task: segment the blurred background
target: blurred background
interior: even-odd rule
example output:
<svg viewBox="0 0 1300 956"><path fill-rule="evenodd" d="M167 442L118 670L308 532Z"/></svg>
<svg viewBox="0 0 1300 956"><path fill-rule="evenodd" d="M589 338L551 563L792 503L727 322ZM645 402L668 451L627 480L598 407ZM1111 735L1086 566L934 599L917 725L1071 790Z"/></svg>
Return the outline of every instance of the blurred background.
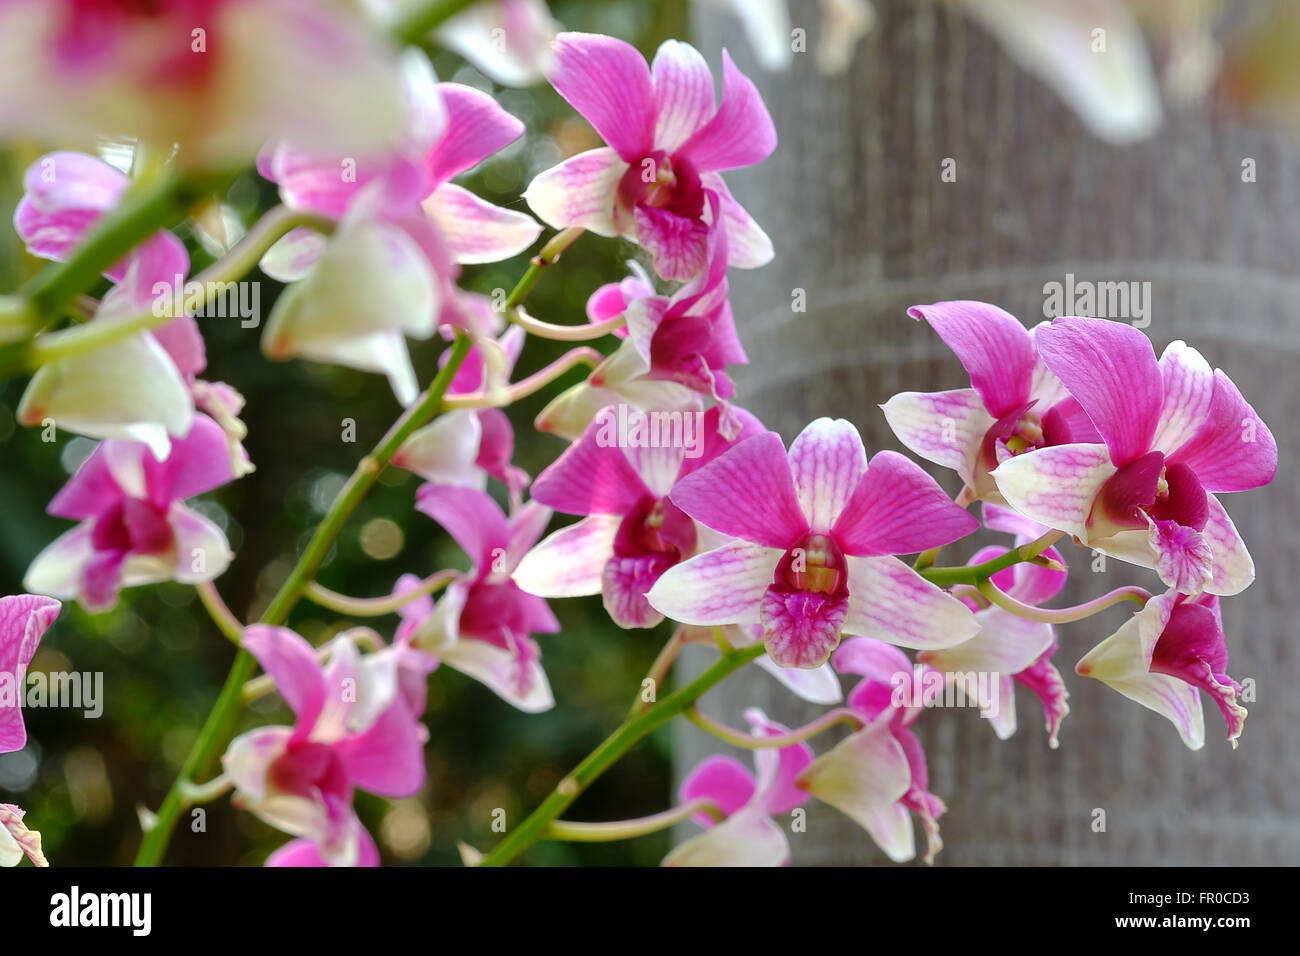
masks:
<svg viewBox="0 0 1300 956"><path fill-rule="evenodd" d="M1288 476L1300 394L1293 368L1299 345L1300 163L1294 129L1300 20L1294 4L1204 2L792 0L774 52L771 23L744 17L782 5L738 0L556 0L550 10L567 28L618 35L650 55L666 37L692 38L716 70L722 45L759 84L782 141L769 163L728 177L734 192L773 237L778 259L762 271L731 275L738 328L753 364L738 375L742 402L788 439L819 414L852 418L873 450L896 446L876 406L896 391L961 387L963 373L928 329L905 318L906 306L950 298L986 298L1033 324L1043 317L1045 283L1078 279L1151 282L1151 336L1157 348L1184 336L1235 379L1276 433L1284 460L1277 482L1243 502L1227 501L1260 569L1256 587L1224 605L1234 677L1259 686L1239 751L1230 751L1210 706L1205 751L1188 754L1167 722L1069 671L1085 650L1119 625L1118 613L1067 629L1058 661L1073 695L1058 751L1049 751L1036 708L1022 694L1018 735L1003 743L972 712L930 712L917 724L931 761L931 790L948 801L941 863L1271 863L1300 861L1300 748L1295 742L1300 657L1292 647L1297 483ZM139 842L138 809L159 803L219 689L233 654L188 588L171 585L126 591L115 611L92 617L67 604L32 669L104 673L104 714L94 721L71 709L29 709L27 749L0 757L0 799L24 806L53 864L129 864ZM445 667L431 679L427 786L417 797L393 803L358 794L360 812L390 864L458 864L457 841L490 848L495 808L517 823L623 716L668 630L620 632L595 600L555 602L564 632L539 639L558 706L542 716L521 715L482 686ZM303 362L269 364L238 322L205 322L210 378L241 390L255 473L196 503L224 528L238 557L217 585L238 616L258 615L354 465L399 412L382 377ZM28 562L68 524L44 515L46 503L94 446L86 439L14 427L23 380L0 382L0 594L18 593ZM468 563L432 522L411 508L418 478L393 469L358 510L320 572L323 585L360 596L388 593L398 576ZM513 207L532 176L599 140L550 88L502 89L453 54L430 47L438 77L488 89L529 128L526 137L470 174L464 184L492 202ZM665 808L677 777L716 745L689 728L660 731L581 797L573 819L627 819ZM592 290L622 276L632 245L584 237L530 296L530 312L549 321L577 322ZM180 822L168 862L257 865L286 838L222 799L208 804L202 833ZM810 807L808 833L791 836L796 863L884 863L867 836L828 807ZM668 833L610 845L540 843L525 856L532 864L656 864L671 845ZM737 676L705 700L705 710L736 725L750 703L791 724L809 716L768 676ZM535 476L564 446L529 426L547 398L578 379L578 373L512 409L519 465ZM20 195L22 171L51 144L0 144L0 210L7 221ZM276 202L274 187L250 173L225 198L245 227ZM40 268L9 229L0 230L0 290L10 291ZM1070 551L1078 598L1142 577L1115 561L1102 576L1090 574L1088 553ZM511 288L528 263L518 260L467 270L464 286L483 293ZM341 623L304 601L290 623L317 644ZM241 729L286 717L274 695L244 712ZM518 370L528 375L563 351L530 340ZM423 382L436 369L437 343L412 344ZM198 271L212 259L196 236L183 233ZM1099 27L1110 44L1098 55L1081 53ZM264 315L280 287L260 274ZM1094 809L1107 809L1108 831L1091 830ZM356 444L340 441L346 418L356 420Z"/></svg>

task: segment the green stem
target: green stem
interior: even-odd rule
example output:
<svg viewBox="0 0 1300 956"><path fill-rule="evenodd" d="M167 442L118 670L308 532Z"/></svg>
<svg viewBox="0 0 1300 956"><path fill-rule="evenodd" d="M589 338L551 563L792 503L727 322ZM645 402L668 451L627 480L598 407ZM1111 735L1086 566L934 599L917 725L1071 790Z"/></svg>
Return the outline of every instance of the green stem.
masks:
<svg viewBox="0 0 1300 956"><path fill-rule="evenodd" d="M573 842L607 842L635 838L662 830L689 819L699 813L706 813L717 822L724 820L726 815L716 804L706 798L699 798L650 816L628 820L594 823L554 820L540 838Z"/></svg>
<svg viewBox="0 0 1300 956"><path fill-rule="evenodd" d="M437 592L462 573L454 570L444 570L431 575L410 591L397 595L388 595L371 598L358 598L340 594L313 581L308 584L304 592L305 597L322 607L352 617L382 616L395 613L400 609L420 598Z"/></svg>
<svg viewBox="0 0 1300 956"><path fill-rule="evenodd" d="M1016 564L1030 562L1054 567L1056 563L1038 556L1065 534L1060 531L1050 531L1031 543L1011 549L1000 556L980 564L974 565L917 569L918 573L927 580L942 587L960 584L977 585L999 571Z"/></svg>
<svg viewBox="0 0 1300 956"><path fill-rule="evenodd" d="M708 690L727 676L765 652L762 645L758 644L722 658L694 680L641 714L630 717L558 784L556 788L528 818L505 837L480 865L487 866L502 866L509 863L546 833L550 826L593 781L634 746L656 729L683 712Z"/></svg>
<svg viewBox="0 0 1300 956"><path fill-rule="evenodd" d="M551 265L558 261L561 255L585 230L580 227L570 227L560 232L545 244L539 254L531 260L529 268L504 303L505 312L509 313L517 309L527 297L540 278L543 272Z"/></svg>
<svg viewBox="0 0 1300 956"><path fill-rule="evenodd" d="M458 331L450 356L420 401L405 412L371 453L362 460L337 497L289 575L260 619L260 623L279 625L285 623L344 526L399 447L410 434L428 422L439 408L442 398L472 345L470 338ZM139 866L156 866L162 859L179 816L188 805L184 785L200 775L228 739L241 704L243 687L255 668L255 659L245 650L238 651L227 680L196 741L158 811L156 824L145 834L135 862Z"/></svg>

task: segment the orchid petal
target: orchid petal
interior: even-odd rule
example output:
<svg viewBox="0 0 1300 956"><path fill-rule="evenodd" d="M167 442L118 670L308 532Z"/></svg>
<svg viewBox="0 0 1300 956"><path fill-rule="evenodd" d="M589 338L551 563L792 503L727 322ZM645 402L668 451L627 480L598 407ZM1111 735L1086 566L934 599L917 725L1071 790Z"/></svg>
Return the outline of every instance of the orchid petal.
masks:
<svg viewBox="0 0 1300 956"><path fill-rule="evenodd" d="M730 544L694 557L667 570L645 596L650 605L668 617L683 624L718 625L757 622L759 618L761 601L772 580L782 552L744 541Z"/></svg>
<svg viewBox="0 0 1300 956"><path fill-rule="evenodd" d="M842 627L846 633L874 638L903 647L922 649L935 649L953 646L971 638L978 632L979 623L966 605L935 585L927 581L905 563L892 556L848 557L849 614Z"/></svg>
<svg viewBox="0 0 1300 956"><path fill-rule="evenodd" d="M555 60L548 78L557 92L588 120L605 141L626 161L635 162L650 152L654 144L655 102L650 70L641 54L626 42L604 35L564 32L557 37L554 46Z"/></svg>
<svg viewBox="0 0 1300 956"><path fill-rule="evenodd" d="M947 544L972 533L979 528L979 520L952 501L939 485L919 466L897 453L886 451L874 455L834 526L834 536L845 553L858 556L912 553Z"/></svg>
<svg viewBox="0 0 1300 956"><path fill-rule="evenodd" d="M1004 460L991 474L999 490L1011 507L1027 517L1044 525L1064 531L1087 542L1089 534L1088 523L1094 503L1104 484L1116 471L1106 446L1098 444L1068 444L1044 448Z"/></svg>

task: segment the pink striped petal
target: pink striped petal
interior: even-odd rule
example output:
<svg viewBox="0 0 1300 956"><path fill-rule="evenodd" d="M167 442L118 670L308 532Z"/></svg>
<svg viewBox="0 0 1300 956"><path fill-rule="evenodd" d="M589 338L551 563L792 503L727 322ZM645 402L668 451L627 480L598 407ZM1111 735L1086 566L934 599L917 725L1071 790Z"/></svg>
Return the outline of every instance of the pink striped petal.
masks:
<svg viewBox="0 0 1300 956"><path fill-rule="evenodd" d="M908 315L915 319L924 319L954 352L970 376L972 385L982 398L987 411L996 419L1024 405L1029 399L1037 361L1031 336L1018 319L996 306L976 301L950 301L909 308Z"/></svg>
<svg viewBox="0 0 1300 956"><path fill-rule="evenodd" d="M1044 448L1007 459L994 470L992 475L998 489L1010 506L1025 516L1046 526L1064 531L1084 541L1088 540L1088 521L1094 503L1104 484L1116 471L1106 446L1095 444L1068 444Z"/></svg>
<svg viewBox="0 0 1300 956"><path fill-rule="evenodd" d="M353 785L378 795L396 798L411 796L423 785L425 777L423 750L425 735L422 725L407 709L404 701L398 700L386 709L364 733L349 736L333 746L346 767Z"/></svg>
<svg viewBox="0 0 1300 956"><path fill-rule="evenodd" d="M525 713L541 713L555 706L553 693L541 664L531 652L520 646L505 648L477 640L461 640L451 647L440 652L440 656L447 665L481 683L516 708ZM535 644L526 638L528 648L535 648Z"/></svg>
<svg viewBox="0 0 1300 956"><path fill-rule="evenodd" d="M326 702L327 690L320 663L313 648L299 635L286 628L254 623L244 630L242 646L256 658L297 718L297 734L305 736L315 724Z"/></svg>
<svg viewBox="0 0 1300 956"><path fill-rule="evenodd" d="M777 147L777 135L772 120L755 86L735 65L725 48L723 54L723 92L717 113L681 147L678 153L690 158L701 172L723 171L752 165L766 159Z"/></svg>
<svg viewBox="0 0 1300 956"><path fill-rule="evenodd" d="M0 803L0 868L16 866L25 854L35 867L48 867L48 862L44 855L41 845L41 834L28 828L23 821L26 812L15 805Z"/></svg>
<svg viewBox="0 0 1300 956"><path fill-rule="evenodd" d="M713 78L705 58L693 47L677 40L667 40L659 47L651 67L657 113L654 138L654 146L671 155L712 117L715 110Z"/></svg>
<svg viewBox="0 0 1300 956"><path fill-rule="evenodd" d="M907 448L923 458L956 471L968 487L975 487L976 467L983 438L996 421L988 413L978 392L969 388L932 393L906 392L894 395L881 408L887 421L897 437Z"/></svg>
<svg viewBox="0 0 1300 956"><path fill-rule="evenodd" d="M610 417L618 412L617 406L609 406L596 416L578 441L574 443L534 481L531 492L533 499L559 512L571 514L626 514L651 493L625 453L608 435Z"/></svg>
<svg viewBox="0 0 1300 956"><path fill-rule="evenodd" d="M820 418L809 424L791 443L788 457L798 502L808 528L817 532L827 532L835 527L867 470L866 452L856 427L844 419Z"/></svg>
<svg viewBox="0 0 1300 956"><path fill-rule="evenodd" d="M717 194L719 198L723 223L726 229L728 265L736 268L751 269L762 267L774 259L774 250L772 240L762 228L732 195L720 176L715 173L706 173L701 176L701 185Z"/></svg>
<svg viewBox="0 0 1300 956"><path fill-rule="evenodd" d="M516 584L527 593L546 598L590 595L602 592L602 572L613 554L613 545L622 517L618 515L592 515L549 536L523 557L512 577Z"/></svg>
<svg viewBox="0 0 1300 956"><path fill-rule="evenodd" d="M523 195L529 206L544 222L555 228L582 227L603 236L611 237L619 235L620 231L614 219L618 185L629 167L614 150L602 147L578 154L539 174L534 178Z"/></svg>
<svg viewBox="0 0 1300 956"><path fill-rule="evenodd" d="M629 44L609 36L567 32L559 34L554 45L554 61L549 78L556 91L587 119L606 142L626 161L633 162L648 154L653 147L656 116L654 91L649 68L640 53Z"/></svg>
<svg viewBox="0 0 1300 956"><path fill-rule="evenodd" d="M12 682L6 693L0 696L0 754L24 748L27 737L21 713L21 702L26 686L25 680L27 669L43 635L60 613L61 603L51 598L29 594L0 597L0 677Z"/></svg>
<svg viewBox="0 0 1300 956"><path fill-rule="evenodd" d="M708 799L729 816L736 813L753 799L756 789L755 776L735 758L727 755L713 755L704 759L689 772L679 787L679 802L684 804L698 799ZM700 814L693 818L708 828L714 825L713 818L706 814Z"/></svg>
<svg viewBox="0 0 1300 956"><path fill-rule="evenodd" d="M921 651L917 656L918 661L945 672L964 673L990 672L1010 676L1025 670L1054 644L1053 625L1024 619L996 607L989 607L975 613L981 629L974 637L960 644L942 649Z"/></svg>
<svg viewBox="0 0 1300 956"><path fill-rule="evenodd" d="M1123 465L1150 451L1161 416L1163 388L1161 373L1149 340L1141 331L1125 323L1101 319L1068 317L1056 319L1035 337L1043 359L1083 408L1105 440L1115 465Z"/></svg>
<svg viewBox="0 0 1300 956"><path fill-rule="evenodd" d="M863 556L912 553L947 544L972 533L979 528L979 519L954 503L937 483L919 466L896 452L878 452L869 462L866 473L850 497L833 529L835 538L846 554Z"/></svg>
<svg viewBox="0 0 1300 956"><path fill-rule="evenodd" d="M1253 561L1241 536L1217 497L1208 494L1209 518L1201 533L1211 549L1212 559L1212 577L1205 589L1214 595L1233 595L1245 590L1254 581L1255 573Z"/></svg>
<svg viewBox="0 0 1300 956"><path fill-rule="evenodd" d="M1270 431L1227 376L1217 369L1213 376L1213 389L1208 408L1202 413L1201 426L1194 436L1169 456L1171 461L1183 462L1191 467L1206 490L1217 492L1245 491L1269 483L1276 473L1278 457L1276 441Z"/></svg>
<svg viewBox="0 0 1300 956"><path fill-rule="evenodd" d="M514 256L531 246L541 232L541 226L525 214L493 205L457 185L448 183L441 186L422 202L422 208L442 231L452 254L462 265L497 262Z"/></svg>
<svg viewBox="0 0 1300 956"><path fill-rule="evenodd" d="M1160 420L1152 447L1163 452L1167 456L1184 445L1196 435L1208 415L1214 388L1214 374L1209 364L1198 351L1181 341L1174 341L1166 348L1159 360L1163 390L1163 397Z"/></svg>
<svg viewBox="0 0 1300 956"><path fill-rule="evenodd" d="M959 644L978 633L979 623L967 606L943 590L927 581L905 563L893 556L876 557L850 557L846 559L849 573L849 614L843 625L844 633L874 638L903 647L921 649L937 649Z"/></svg>
<svg viewBox="0 0 1300 956"><path fill-rule="evenodd" d="M756 789L753 799L771 816L783 815L804 804L808 798L807 792L797 787L795 782L801 772L812 763L815 757L813 750L806 742L801 742L775 749L770 748L755 750L754 755L756 770ZM778 737L790 734L790 728L767 717L761 709L752 706L743 713L750 726L754 737Z"/></svg>
<svg viewBox="0 0 1300 956"><path fill-rule="evenodd" d="M524 132L524 124L503 109L492 96L479 90L456 83L440 83L436 85L446 109L447 123L444 134L425 158L426 168L435 185L441 185L457 175L470 169L519 138Z"/></svg>
<svg viewBox="0 0 1300 956"><path fill-rule="evenodd" d="M481 575L487 575L498 548L503 556L509 547L510 533L500 506L486 493L475 488L425 484L417 492L416 508L442 526L467 554Z"/></svg>
<svg viewBox="0 0 1300 956"><path fill-rule="evenodd" d="M681 480L671 494L673 503L706 526L722 534L785 550L808 530L808 520L804 515L784 447L779 435L769 432L740 442L713 462Z"/></svg>
<svg viewBox="0 0 1300 956"><path fill-rule="evenodd" d="M781 555L781 551L742 541L733 543L697 556L666 571L645 596L650 605L667 617L680 623L706 626L758 622L762 597L771 584Z"/></svg>

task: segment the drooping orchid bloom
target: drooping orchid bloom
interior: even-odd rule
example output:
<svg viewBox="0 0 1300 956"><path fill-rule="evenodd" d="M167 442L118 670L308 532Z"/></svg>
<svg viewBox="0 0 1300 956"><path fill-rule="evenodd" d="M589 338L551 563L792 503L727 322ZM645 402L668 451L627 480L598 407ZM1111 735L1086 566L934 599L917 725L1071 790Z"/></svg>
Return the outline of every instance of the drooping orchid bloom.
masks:
<svg viewBox="0 0 1300 956"><path fill-rule="evenodd" d="M450 180L517 139L524 127L486 94L458 84L436 84L426 58L415 53L407 58L410 129L399 149L373 158L320 158L284 141L264 151L258 162L263 176L278 183L287 206L343 217L339 230L328 242L307 228L291 231L264 256L261 268L282 281L299 279L275 305L263 340L263 350L274 359L298 355L388 374L399 400L408 405L419 391L402 336L429 338L442 325L458 326L479 337L494 334L502 318L455 288L460 263L494 262L518 253L536 239L541 227L527 215L488 204Z"/></svg>
<svg viewBox="0 0 1300 956"><path fill-rule="evenodd" d="M225 535L218 527L181 502L231 481L233 474L226 434L206 415L195 414L187 435L173 442L170 456L160 462L142 442L115 439L102 442L48 505L49 514L81 522L42 550L28 569L24 583L29 591L77 601L89 611L103 611L115 605L120 588L169 580L190 584L213 580L224 572L232 557Z"/></svg>
<svg viewBox="0 0 1300 956"><path fill-rule="evenodd" d="M771 240L729 193L719 173L763 161L776 147L775 127L757 91L723 51L724 81L721 103L715 108L713 81L707 62L691 45L669 40L660 47L650 68L635 47L608 36L562 32L555 42L555 61L548 78L559 93L594 126L608 146L584 152L537 176L524 194L534 212L555 228L579 226L606 236L630 237L653 254L656 271L666 279L689 279L705 268L712 211L707 195L717 196L729 236L729 265L753 269L772 258Z"/></svg>
<svg viewBox="0 0 1300 956"><path fill-rule="evenodd" d="M1061 443L1101 441L1077 403L1038 357L1035 340L1044 323L1029 332L1015 317L993 305L975 301L950 301L909 308L911 318L926 320L956 355L972 379L970 388L931 393L905 392L897 394L881 407L893 431L904 445L923 458L957 471L965 483L959 502L990 500L1000 504L1001 497L989 473L1005 458Z"/></svg>
<svg viewBox="0 0 1300 956"><path fill-rule="evenodd" d="M876 637L903 646L925 649L951 646L973 637L979 626L968 608L895 557L948 543L975 531L979 521L955 504L923 470L897 453L880 452L868 463L861 438L851 422L822 418L807 426L786 451L778 434L766 433L741 442L713 462L679 482L671 496L672 503L705 526L738 540L681 563L663 575L646 597L652 607L671 619L693 625L763 624L766 650L778 666L814 668L826 661L844 633Z"/></svg>
<svg viewBox="0 0 1300 956"><path fill-rule="evenodd" d="M1169 345L1158 364L1148 338L1132 326L1108 320L1072 317L1056 319L1037 336L1040 355L1089 416L1104 442L1061 445L1005 460L992 475L1009 505L1033 520L1073 535L1086 545L1132 563L1155 568L1167 585L1185 593L1236 594L1252 583L1255 571L1246 546L1214 493L1249 490L1269 483L1277 470L1277 446L1271 433L1222 370L1213 370L1200 354L1179 340Z"/></svg>
<svg viewBox="0 0 1300 956"><path fill-rule="evenodd" d="M1185 744L1193 751L1204 745L1204 721L1199 689L1207 692L1219 707L1228 729L1228 739L1235 749L1248 711L1237 702L1242 687L1226 673L1228 657L1218 597L1210 593L1194 598L1172 591L1154 597L1116 632L1087 653L1075 667L1079 675L1099 679L1127 697L1169 719L1176 726Z"/></svg>
<svg viewBox="0 0 1300 956"><path fill-rule="evenodd" d="M270 726L251 731L233 739L221 761L236 790L233 803L297 838L268 859L268 865L378 865L378 853L353 808L353 790L359 788L385 797L408 797L420 789L426 775L422 750L428 734L398 690L395 657L380 654L362 658L346 632L333 640L329 661L323 667L311 645L290 629L255 624L244 631L243 646L256 657L295 715L294 727Z"/></svg>
<svg viewBox="0 0 1300 956"><path fill-rule="evenodd" d="M621 423L642 414L626 406L611 406L598 415L581 438L535 480L532 497L559 512L587 517L553 534L526 555L515 572L514 581L526 591L546 598L602 594L605 607L615 623L624 628L655 627L664 616L647 602L646 595L666 571L695 552L699 535L694 523L669 497L675 486L719 455L762 431L762 425L747 412L735 411L742 425L732 443L719 434L720 408L702 414L694 404L683 409L654 411L640 421L646 429L646 442L632 441L631 427L620 437ZM663 433L677 432L650 444L649 422L659 422Z"/></svg>
<svg viewBox="0 0 1300 956"><path fill-rule="evenodd" d="M664 866L785 866L791 861L790 848L782 826L771 818L788 814L808 801L808 794L795 787L795 778L814 761L813 750L804 742L783 747L754 750L755 774L730 755L710 756L695 767L682 782L678 795L682 804L706 798L728 815L720 824L704 812L693 818L707 829L677 846L663 861ZM759 708L748 708L744 715L755 737L780 736L789 733L789 728L768 719Z"/></svg>
<svg viewBox="0 0 1300 956"><path fill-rule="evenodd" d="M0 867L15 867L25 855L36 867L49 867L42 850L40 832L29 829L24 822L25 811L15 805L0 803Z"/></svg>
<svg viewBox="0 0 1300 956"><path fill-rule="evenodd" d="M480 682L519 709L531 713L547 710L555 703L541 660L540 649L531 635L557 633L561 627L545 601L520 589L510 578L523 555L538 541L551 517L551 510L531 501L508 519L489 495L474 488L424 484L418 493L417 508L441 525L472 559L472 570L456 579L436 604L426 596L405 604L399 612L402 622L396 636L398 643L424 650L442 662ZM418 585L418 579L408 574L398 581L395 594L406 593Z"/></svg>
<svg viewBox="0 0 1300 956"><path fill-rule="evenodd" d="M81 0L6 0L0 4L0 85L7 93L0 107L0 132L90 145L100 137L142 142L164 154L179 144L178 161L207 168L238 164L252 157L263 141L289 135L313 149L363 148L391 141L400 127L399 79L390 47L355 17L335 6L302 0L163 0L146 4Z"/></svg>
<svg viewBox="0 0 1300 956"><path fill-rule="evenodd" d="M982 629L970 640L950 648L921 651L916 660L948 675L996 674L998 686L996 699L979 701L982 716L987 716L1000 740L1010 738L1016 731L1015 687L1018 682L1037 694L1043 704L1050 747L1057 748L1060 723L1069 712L1068 693L1060 674L1050 659L1059 646L1053 625L1021 618L995 605L980 606L968 598L963 598L973 609ZM1056 596L1064 586L1068 571L1023 562L995 573L990 580L996 587L1024 605L1037 606ZM1049 530L1011 511L984 504L985 527L1016 535L1016 546L1027 544ZM968 563L974 565L993 559L1006 552L1002 547L988 547L978 550ZM1065 564L1056 548L1046 548L1041 556Z"/></svg>
<svg viewBox="0 0 1300 956"><path fill-rule="evenodd" d="M850 638L834 653L833 662L837 672L859 674L864 678L849 692L847 704L864 718L866 725L825 753L801 774L795 784L820 800L835 807L861 825L892 861L903 862L915 858L916 851L911 812L920 820L927 839L926 863L931 863L942 847L937 821L947 809L943 801L928 791L928 769L921 743L910 728L923 708L897 702L914 700L912 684L918 677L907 657L895 647L869 638Z"/></svg>

